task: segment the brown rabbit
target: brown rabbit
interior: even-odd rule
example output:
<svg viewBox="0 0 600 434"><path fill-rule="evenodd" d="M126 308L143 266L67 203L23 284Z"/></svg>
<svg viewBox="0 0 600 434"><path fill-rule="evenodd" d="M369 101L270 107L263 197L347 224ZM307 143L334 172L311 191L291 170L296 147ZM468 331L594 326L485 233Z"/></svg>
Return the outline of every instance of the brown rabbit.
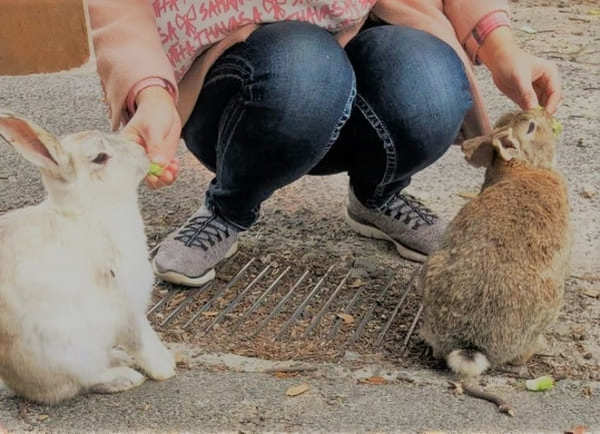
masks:
<svg viewBox="0 0 600 434"><path fill-rule="evenodd" d="M479 195L464 206L450 224L437 251L432 254L425 265L422 276L424 319L420 334L432 348L436 358L444 358L451 371L463 376L477 376L490 367L506 363L523 364L543 345L543 331L557 316L561 305L570 252L569 207L565 179L553 169L555 145L552 117L542 109L509 114L501 118L492 134L465 141L462 148L467 160L476 167L486 166L485 180Z"/></svg>

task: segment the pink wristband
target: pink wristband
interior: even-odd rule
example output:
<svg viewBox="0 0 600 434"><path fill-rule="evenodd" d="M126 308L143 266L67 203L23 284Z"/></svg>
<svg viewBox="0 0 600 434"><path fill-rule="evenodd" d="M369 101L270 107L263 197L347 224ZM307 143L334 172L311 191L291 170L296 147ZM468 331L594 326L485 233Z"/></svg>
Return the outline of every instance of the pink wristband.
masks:
<svg viewBox="0 0 600 434"><path fill-rule="evenodd" d="M483 17L472 30L464 44L465 48L474 64L481 64L477 56L478 51L488 35L494 30L502 26L510 27L510 21L508 15L505 11L494 11Z"/></svg>
<svg viewBox="0 0 600 434"><path fill-rule="evenodd" d="M168 80L158 77L149 77L141 80L136 83L132 88L128 94L126 101L126 106L128 113L129 117L133 116L137 108L136 99L139 93L143 90L149 87L154 86L158 86L166 89L175 101L176 97L176 92L174 87Z"/></svg>

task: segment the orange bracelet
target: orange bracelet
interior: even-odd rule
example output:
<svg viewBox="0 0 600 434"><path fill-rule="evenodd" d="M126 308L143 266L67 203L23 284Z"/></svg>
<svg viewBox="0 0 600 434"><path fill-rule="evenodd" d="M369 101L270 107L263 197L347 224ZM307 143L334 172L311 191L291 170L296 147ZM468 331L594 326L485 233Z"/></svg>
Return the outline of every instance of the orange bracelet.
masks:
<svg viewBox="0 0 600 434"><path fill-rule="evenodd" d="M480 64L477 54L486 37L494 30L499 27L505 26L510 27L510 21L506 12L502 11L494 11L483 17L472 30L464 44L464 46L467 52L471 56L471 60L476 64Z"/></svg>
<svg viewBox="0 0 600 434"><path fill-rule="evenodd" d="M149 77L141 80L136 83L132 88L128 94L126 101L126 106L128 113L129 117L133 116L137 108L136 99L139 93L143 90L149 87L154 86L158 86L163 88L167 90L172 97L175 102L176 98L176 92L173 84L169 81L160 77Z"/></svg>

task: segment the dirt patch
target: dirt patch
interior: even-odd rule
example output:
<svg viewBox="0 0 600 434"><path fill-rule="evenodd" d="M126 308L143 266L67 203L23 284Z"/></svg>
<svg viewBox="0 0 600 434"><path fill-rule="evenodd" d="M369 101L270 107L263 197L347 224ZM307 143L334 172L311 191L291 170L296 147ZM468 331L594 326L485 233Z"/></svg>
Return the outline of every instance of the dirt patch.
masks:
<svg viewBox="0 0 600 434"><path fill-rule="evenodd" d="M443 364L431 358L426 346L418 335L418 322L415 332L406 340L420 305L420 298L414 289L409 289L410 278L417 265L403 261L387 264L384 259L330 255L314 258L313 251L282 246L279 252L275 252L272 246L254 238L252 232L243 240L240 253L221 266L215 283L195 292L179 289L163 283L156 288L153 302L157 303L167 296L173 297L149 317L167 342L196 344L206 352L226 352L272 360L340 361L348 351L381 359L401 367L426 368L443 368ZM560 378L600 380L600 301L584 279L571 278L567 283L565 305L560 319L547 333L548 346L544 353L531 360L524 371L510 371L511 375L532 377L547 374ZM286 325L311 292L315 292L297 319L283 332ZM191 300L165 327L160 326L187 298ZM291 295L276 314L265 323L266 319L291 290ZM238 281L228 288L228 283L245 267L245 271ZM404 302L395 316L394 311L403 295ZM184 328L196 314L197 319ZM260 298L260 304L251 309ZM270 253L259 255L267 249ZM235 306L228 308L234 300ZM311 333L305 333L312 326Z"/></svg>

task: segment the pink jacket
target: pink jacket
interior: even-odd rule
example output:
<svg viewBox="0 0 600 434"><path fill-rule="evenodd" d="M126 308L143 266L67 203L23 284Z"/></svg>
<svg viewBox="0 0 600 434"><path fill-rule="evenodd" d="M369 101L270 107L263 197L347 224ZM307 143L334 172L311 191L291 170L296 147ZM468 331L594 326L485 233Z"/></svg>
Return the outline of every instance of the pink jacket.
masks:
<svg viewBox="0 0 600 434"><path fill-rule="evenodd" d="M117 129L126 118L125 104L128 93L138 81L148 77L161 77L172 83L176 83L173 69L164 52L156 26L151 0L88 0L98 71L110 109L113 128ZM452 46L465 64L473 95L474 107L466 116L462 131L464 137L472 137L489 132L490 124L473 72L472 67L478 46L473 39L472 31L482 18L495 11L508 11L508 0L378 0L372 11L373 15L389 23L416 28L432 34ZM220 55L235 43L245 40L259 26L253 23L242 26L214 45L199 57L178 84L177 107L184 123L191 113L207 72ZM356 35L362 23L358 23L336 34L337 41L343 46Z"/></svg>

